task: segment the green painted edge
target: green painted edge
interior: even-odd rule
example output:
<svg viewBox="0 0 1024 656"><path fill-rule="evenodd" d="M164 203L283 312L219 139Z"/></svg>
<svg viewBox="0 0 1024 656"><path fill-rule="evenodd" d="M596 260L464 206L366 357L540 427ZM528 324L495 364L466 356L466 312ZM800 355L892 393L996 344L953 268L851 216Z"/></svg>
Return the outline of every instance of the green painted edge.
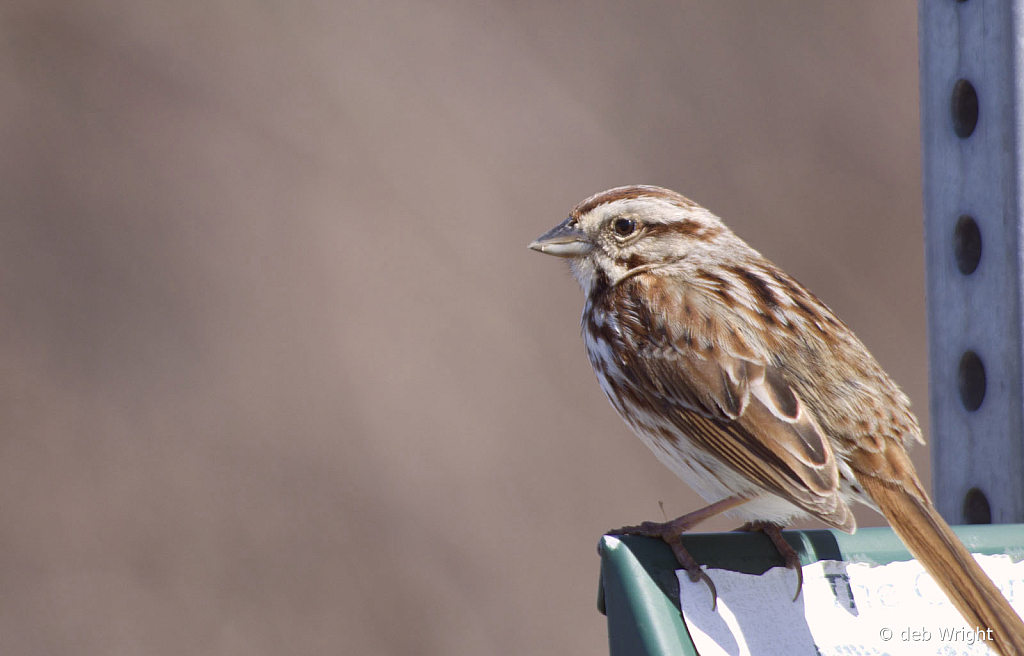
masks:
<svg viewBox="0 0 1024 656"><path fill-rule="evenodd" d="M642 539L649 544L628 544L614 536L604 536L598 546L602 559L601 580L608 627L610 653L649 656L680 654L687 656L698 656L681 616L678 604L678 585L675 598L666 594L664 588L667 571L675 581L674 570L665 570L675 562L669 549L670 563L663 563L657 541ZM657 581L651 576L652 572L661 580ZM651 561L658 563L652 567Z"/></svg>

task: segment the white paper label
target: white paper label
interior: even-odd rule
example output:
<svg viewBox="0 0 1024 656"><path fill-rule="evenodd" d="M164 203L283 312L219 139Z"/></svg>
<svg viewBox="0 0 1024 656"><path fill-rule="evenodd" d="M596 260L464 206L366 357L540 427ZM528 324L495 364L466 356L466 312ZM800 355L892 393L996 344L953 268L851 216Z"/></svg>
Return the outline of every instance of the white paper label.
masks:
<svg viewBox="0 0 1024 656"><path fill-rule="evenodd" d="M777 567L760 576L715 569L707 570L718 590L717 610L711 611L711 595L705 582L691 582L686 571L679 570L680 600L686 625L701 656L802 654L827 656L936 655L987 655L993 653L987 646L992 637L983 629L968 625L917 561L903 561L877 566L837 561L822 561L803 567L803 587L798 600L792 601L797 585L796 571ZM1015 563L1007 556L974 555L981 566L997 584L1020 615L1024 609L1024 562Z"/></svg>

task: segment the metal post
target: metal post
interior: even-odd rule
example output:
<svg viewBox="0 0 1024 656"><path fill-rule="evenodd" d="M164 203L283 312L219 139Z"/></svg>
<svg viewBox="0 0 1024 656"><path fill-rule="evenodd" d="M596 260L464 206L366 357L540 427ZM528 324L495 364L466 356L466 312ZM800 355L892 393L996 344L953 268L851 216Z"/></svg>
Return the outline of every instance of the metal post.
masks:
<svg viewBox="0 0 1024 656"><path fill-rule="evenodd" d="M1024 522L1024 401L1022 395L1024 329L1021 320L1024 265L1021 228L1024 215L1024 181L1021 164L1024 141L1024 0L919 0L922 161L929 339L932 458L935 504L950 523Z"/></svg>

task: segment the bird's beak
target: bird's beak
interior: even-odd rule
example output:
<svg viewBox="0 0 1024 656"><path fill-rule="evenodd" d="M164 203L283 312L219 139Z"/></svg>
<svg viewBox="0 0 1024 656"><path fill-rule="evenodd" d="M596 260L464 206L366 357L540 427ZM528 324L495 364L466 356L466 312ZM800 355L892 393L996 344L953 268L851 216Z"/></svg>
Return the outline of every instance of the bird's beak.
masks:
<svg viewBox="0 0 1024 656"><path fill-rule="evenodd" d="M530 244L529 248L539 252L559 257L575 257L585 255L593 249L593 243L587 235L573 225L573 219L570 217L541 236Z"/></svg>

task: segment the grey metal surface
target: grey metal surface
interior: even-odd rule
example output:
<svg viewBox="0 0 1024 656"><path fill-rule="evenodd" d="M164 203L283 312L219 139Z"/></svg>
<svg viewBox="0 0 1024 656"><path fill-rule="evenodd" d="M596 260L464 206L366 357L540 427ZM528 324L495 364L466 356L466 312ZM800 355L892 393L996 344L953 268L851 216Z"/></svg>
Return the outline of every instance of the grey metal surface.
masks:
<svg viewBox="0 0 1024 656"><path fill-rule="evenodd" d="M1020 36L1024 3L1018 0L920 0L919 11L921 85L922 163L927 278L932 450L934 494L937 507L950 523L984 522L987 513L994 523L1024 522L1024 454L1022 420L1021 234L1020 230L1022 182L1020 174L1022 55ZM976 111L971 98L971 87L977 96Z"/></svg>

